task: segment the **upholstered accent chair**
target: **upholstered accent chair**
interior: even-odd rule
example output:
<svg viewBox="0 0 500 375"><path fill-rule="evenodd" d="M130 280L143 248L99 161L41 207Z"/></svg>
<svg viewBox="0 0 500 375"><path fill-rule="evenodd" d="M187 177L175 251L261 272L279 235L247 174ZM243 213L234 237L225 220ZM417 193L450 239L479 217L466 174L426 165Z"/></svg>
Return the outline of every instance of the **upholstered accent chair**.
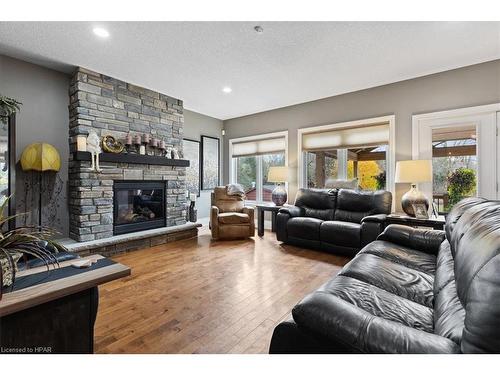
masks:
<svg viewBox="0 0 500 375"><path fill-rule="evenodd" d="M244 206L245 195L228 195L227 186L221 186L215 188L211 195L211 205L210 226L213 239L238 239L252 237L255 233L254 208Z"/></svg>

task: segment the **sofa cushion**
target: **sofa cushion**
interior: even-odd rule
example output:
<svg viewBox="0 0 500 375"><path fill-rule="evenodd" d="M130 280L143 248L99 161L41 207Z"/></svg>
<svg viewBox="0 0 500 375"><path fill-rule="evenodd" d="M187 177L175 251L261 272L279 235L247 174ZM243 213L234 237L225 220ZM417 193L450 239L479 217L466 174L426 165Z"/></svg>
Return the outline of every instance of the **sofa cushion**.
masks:
<svg viewBox="0 0 500 375"><path fill-rule="evenodd" d="M392 194L387 191L361 191L349 189L339 189L337 197L337 205L335 213L335 220L352 222L357 223L361 223L361 220L366 216L377 214L389 214L391 209L392 199Z"/></svg>
<svg viewBox="0 0 500 375"><path fill-rule="evenodd" d="M390 261L404 266L413 269L432 275L434 275L436 271L436 256L419 251L405 246L392 243L387 241L378 240L373 242L372 242L363 248L360 252L360 254L372 254Z"/></svg>
<svg viewBox="0 0 500 375"><path fill-rule="evenodd" d="M344 346L349 347L354 351L364 353L460 353L460 347L449 339L384 318L376 316L330 293L324 292L315 292L308 295L298 304L292 310L293 317L299 328L320 337L324 337L333 342L341 342Z"/></svg>
<svg viewBox="0 0 500 375"><path fill-rule="evenodd" d="M222 213L218 215L218 220L220 224L248 224L249 222L249 215L247 214L235 212L225 212L227 213Z"/></svg>
<svg viewBox="0 0 500 375"><path fill-rule="evenodd" d="M375 255L363 253L360 253L340 271L339 275L351 277L360 280L384 290L425 306L433 308L433 283L434 277L428 274L390 261Z"/></svg>
<svg viewBox="0 0 500 375"><path fill-rule="evenodd" d="M500 280L500 201L489 201L483 203L479 203L467 209L456 223L451 234L450 244L455 253L454 260L455 281L458 297L465 311L465 318L461 344L462 352L469 353L500 352Z"/></svg>
<svg viewBox="0 0 500 375"><path fill-rule="evenodd" d="M396 322L400 323L413 328L423 330L427 332L433 332L433 310L430 308L401 297L359 280L343 276L337 276L318 289L318 292L324 292L329 293L344 300L373 315Z"/></svg>
<svg viewBox="0 0 500 375"><path fill-rule="evenodd" d="M333 220L336 204L337 194L337 190L333 189L299 189L297 193L294 205L302 208L304 216L311 217L323 220Z"/></svg>
<svg viewBox="0 0 500 375"><path fill-rule="evenodd" d="M462 200L453 206L453 208L446 217L446 221L445 230L447 239L451 242L452 234L455 226L458 221L466 210L479 204L486 202L486 200L482 198L470 197L472 198L467 198ZM451 251L454 258L454 250L452 246Z"/></svg>
<svg viewBox="0 0 500 375"><path fill-rule="evenodd" d="M448 338L459 344L461 342L465 316L465 311L458 297L454 276L453 265L453 258L451 254L450 247L445 245L447 242L446 240L441 248L437 258L437 266L434 287L434 325L435 333Z"/></svg>
<svg viewBox="0 0 500 375"><path fill-rule="evenodd" d="M309 240L319 241L320 235L320 226L323 221L319 219L307 217L295 217L288 220L287 225L288 236L302 239Z"/></svg>
<svg viewBox="0 0 500 375"><path fill-rule="evenodd" d="M345 247L360 248L360 237L361 225L355 223L336 221L324 221L320 227L320 241Z"/></svg>

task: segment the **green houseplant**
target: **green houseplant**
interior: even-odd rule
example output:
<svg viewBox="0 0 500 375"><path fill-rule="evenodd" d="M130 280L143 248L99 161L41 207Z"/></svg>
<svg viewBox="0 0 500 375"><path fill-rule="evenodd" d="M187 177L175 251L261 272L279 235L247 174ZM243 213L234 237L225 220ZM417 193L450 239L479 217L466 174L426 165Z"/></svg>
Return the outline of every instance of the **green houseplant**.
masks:
<svg viewBox="0 0 500 375"><path fill-rule="evenodd" d="M459 202L463 198L469 196L473 194L476 186L476 177L475 172L473 169L461 167L452 172L448 177L448 185L449 205L452 206Z"/></svg>
<svg viewBox="0 0 500 375"><path fill-rule="evenodd" d="M382 190L386 189L386 171L383 171L378 174L379 175L374 176L374 177L376 181L376 186L377 190Z"/></svg>
<svg viewBox="0 0 500 375"><path fill-rule="evenodd" d="M0 95L0 122L5 123L7 118L12 115L19 111L20 111L20 106L23 104L16 100L5 96Z"/></svg>
<svg viewBox="0 0 500 375"><path fill-rule="evenodd" d="M23 256L32 256L41 260L49 271L50 265L58 266L58 261L52 252L66 251L65 247L51 240L56 232L47 228L21 227L11 230L4 231L5 224L19 216L4 216L4 211L8 204L9 198L7 198L0 207L0 300L2 287L12 285L15 281L17 268L16 263L19 258Z"/></svg>

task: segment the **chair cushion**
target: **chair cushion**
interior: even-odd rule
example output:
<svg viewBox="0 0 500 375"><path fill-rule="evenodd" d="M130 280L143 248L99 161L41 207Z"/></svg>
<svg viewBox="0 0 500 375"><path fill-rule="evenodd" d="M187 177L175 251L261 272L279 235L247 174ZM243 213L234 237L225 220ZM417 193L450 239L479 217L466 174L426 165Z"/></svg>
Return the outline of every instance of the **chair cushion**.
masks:
<svg viewBox="0 0 500 375"><path fill-rule="evenodd" d="M212 205L217 206L221 213L226 212L241 212L244 206L244 197L237 195L228 195L226 185L221 187L215 187L212 196Z"/></svg>
<svg viewBox="0 0 500 375"><path fill-rule="evenodd" d="M360 253L349 263L342 269L339 275L351 277L360 280L384 290L425 306L431 308L433 307L433 285L434 277L426 273L419 271L371 254Z"/></svg>
<svg viewBox="0 0 500 375"><path fill-rule="evenodd" d="M361 225L356 223L345 222L337 221L326 221L321 224L320 229L320 241L341 246L347 247L360 248L360 241Z"/></svg>
<svg viewBox="0 0 500 375"><path fill-rule="evenodd" d="M227 213L222 213L218 215L218 220L220 224L247 224L250 222L248 214L233 212L225 212Z"/></svg>
<svg viewBox="0 0 500 375"><path fill-rule="evenodd" d="M307 217L295 217L288 220L287 225L288 236L302 239L319 241L320 235L320 226L323 221L319 219Z"/></svg>

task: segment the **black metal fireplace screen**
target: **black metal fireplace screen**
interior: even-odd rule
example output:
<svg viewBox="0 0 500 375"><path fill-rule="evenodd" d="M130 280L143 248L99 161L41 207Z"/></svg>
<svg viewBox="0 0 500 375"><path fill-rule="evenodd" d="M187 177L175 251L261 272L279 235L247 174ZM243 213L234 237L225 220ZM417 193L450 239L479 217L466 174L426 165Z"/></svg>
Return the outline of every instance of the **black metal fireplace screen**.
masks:
<svg viewBox="0 0 500 375"><path fill-rule="evenodd" d="M166 225L166 181L114 181L114 233L115 235L162 227Z"/></svg>

